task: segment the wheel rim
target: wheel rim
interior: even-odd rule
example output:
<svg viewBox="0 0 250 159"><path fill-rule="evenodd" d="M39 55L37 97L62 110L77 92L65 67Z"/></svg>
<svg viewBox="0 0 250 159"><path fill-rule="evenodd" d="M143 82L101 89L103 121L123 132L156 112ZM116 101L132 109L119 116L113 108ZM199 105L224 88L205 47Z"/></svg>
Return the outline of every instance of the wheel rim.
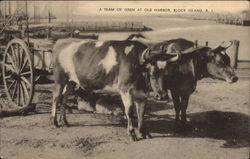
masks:
<svg viewBox="0 0 250 159"><path fill-rule="evenodd" d="M5 50L3 64L3 78L5 90L8 98L14 105L20 107L24 107L28 106L31 102L33 97L34 85L34 80L33 73L34 71L33 66L33 62L29 49L24 41L20 39L13 39L13 40L9 42Z"/></svg>

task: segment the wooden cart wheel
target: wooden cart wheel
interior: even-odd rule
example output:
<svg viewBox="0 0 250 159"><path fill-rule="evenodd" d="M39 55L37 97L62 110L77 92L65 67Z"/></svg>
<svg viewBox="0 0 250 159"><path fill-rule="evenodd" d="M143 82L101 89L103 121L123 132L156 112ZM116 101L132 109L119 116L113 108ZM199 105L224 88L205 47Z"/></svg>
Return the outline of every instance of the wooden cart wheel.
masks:
<svg viewBox="0 0 250 159"><path fill-rule="evenodd" d="M8 44L5 50L3 62L3 80L6 93L8 98L15 106L22 107L28 107L31 102L33 97L34 91L34 69L33 62L30 51L28 47L24 41L20 39L12 39Z"/></svg>

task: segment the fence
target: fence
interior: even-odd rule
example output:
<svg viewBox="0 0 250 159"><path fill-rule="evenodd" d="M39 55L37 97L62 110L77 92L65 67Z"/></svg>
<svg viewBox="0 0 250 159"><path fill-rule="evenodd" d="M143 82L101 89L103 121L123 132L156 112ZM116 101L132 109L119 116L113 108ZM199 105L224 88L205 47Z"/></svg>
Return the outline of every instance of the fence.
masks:
<svg viewBox="0 0 250 159"><path fill-rule="evenodd" d="M216 18L216 22L221 23L228 24L239 25L246 26L250 26L250 11L244 11L246 12L242 12L239 14L218 14Z"/></svg>
<svg viewBox="0 0 250 159"><path fill-rule="evenodd" d="M74 30L87 31L145 31L152 30L149 28L144 26L142 22L116 22L90 22L85 21L81 22L65 23L61 23L61 25L57 28L60 28L66 31Z"/></svg>

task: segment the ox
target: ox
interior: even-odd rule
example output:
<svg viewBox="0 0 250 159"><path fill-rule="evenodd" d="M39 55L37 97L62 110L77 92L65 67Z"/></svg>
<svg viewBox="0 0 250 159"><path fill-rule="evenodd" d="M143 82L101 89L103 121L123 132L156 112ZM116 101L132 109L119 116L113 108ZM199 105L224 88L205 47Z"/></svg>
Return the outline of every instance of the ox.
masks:
<svg viewBox="0 0 250 159"><path fill-rule="evenodd" d="M223 80L229 83L237 82L238 78L235 73L233 68L230 65L230 59L226 52L226 50L232 45L232 41L228 46L223 46L221 45L213 49L209 47L202 47L194 48L194 43L185 39L178 39L168 40L156 43L150 43L146 40L147 44L150 44L150 48L153 50L162 49L167 51L164 52L170 53L177 49L177 50L181 52L181 59L174 63L169 63L165 69L159 69L154 71L158 80L158 84L161 88L166 91L170 89L173 100L176 115L175 118L175 128L179 129L180 123L183 127L186 123L186 112L188 105L190 95L195 91L198 80L208 77L215 79ZM142 40L138 41L146 41L142 39L145 37L138 35L140 36L130 36L134 40L137 38ZM181 113L181 120L180 117L180 111Z"/></svg>
<svg viewBox="0 0 250 159"><path fill-rule="evenodd" d="M164 45L163 46L164 42L159 42L153 41L144 36L144 35L140 33L136 33L134 34L130 34L127 39L127 40L138 41L146 45L152 50L163 50L166 52L164 53L170 54L176 52L178 52L179 48L171 43L171 41L170 40L171 45ZM159 82L157 81L162 79L157 79L155 75L156 71L158 68L153 66L151 67L150 68L150 86L152 89L154 93L154 98L157 100L165 100L170 101L170 99L167 92L168 91L164 92L159 91L161 82ZM164 46L166 47L163 47Z"/></svg>
<svg viewBox="0 0 250 159"><path fill-rule="evenodd" d="M186 112L188 105L190 95L195 91L198 80L208 77L215 79L223 80L229 83L237 82L238 78L235 73L233 68L230 65L230 59L226 52L227 48L229 48L233 43L225 47L221 46L221 45L213 49L209 47L203 47L193 48L194 44L193 42L183 39L175 39L173 40L165 41L154 46L153 50L161 47L167 48L171 49L171 46L174 46L179 49L182 53L181 59L176 63L170 63L165 69L161 70L157 73L159 77L164 79L158 81L162 82L162 89L165 90L170 89L173 100L174 105L176 114L175 119L175 126L176 130L181 130L179 126L185 126L186 122ZM181 120L180 117L180 111L181 113Z"/></svg>
<svg viewBox="0 0 250 159"><path fill-rule="evenodd" d="M138 118L138 127L141 137L145 138L150 137L150 134L146 131L143 118L147 95L148 93L147 83L145 75L148 70L146 66L155 64L155 61L175 61L179 59L179 56L173 56L162 53L152 54L145 44L135 41L101 41L89 40L67 39L62 39L57 41L53 49L53 63L55 82L55 89L53 93L52 120L54 125L58 127L57 114L56 110L60 103L61 111L60 119L61 125L68 125L65 112L65 105L68 97L73 91L76 85L80 86L83 89L90 91L101 89L107 86L109 86L117 91L120 95L125 108L125 113L128 121L127 124L128 134L133 141L137 140L132 123L132 111L131 107L135 104Z"/></svg>

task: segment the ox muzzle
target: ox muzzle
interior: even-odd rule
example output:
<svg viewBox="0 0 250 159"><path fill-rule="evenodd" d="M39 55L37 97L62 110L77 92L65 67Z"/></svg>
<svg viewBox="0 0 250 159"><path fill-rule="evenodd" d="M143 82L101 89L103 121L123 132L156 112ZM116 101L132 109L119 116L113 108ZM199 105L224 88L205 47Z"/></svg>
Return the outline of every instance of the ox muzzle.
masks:
<svg viewBox="0 0 250 159"><path fill-rule="evenodd" d="M234 83L238 81L238 77L236 76L234 76L228 79L225 80L229 83Z"/></svg>

